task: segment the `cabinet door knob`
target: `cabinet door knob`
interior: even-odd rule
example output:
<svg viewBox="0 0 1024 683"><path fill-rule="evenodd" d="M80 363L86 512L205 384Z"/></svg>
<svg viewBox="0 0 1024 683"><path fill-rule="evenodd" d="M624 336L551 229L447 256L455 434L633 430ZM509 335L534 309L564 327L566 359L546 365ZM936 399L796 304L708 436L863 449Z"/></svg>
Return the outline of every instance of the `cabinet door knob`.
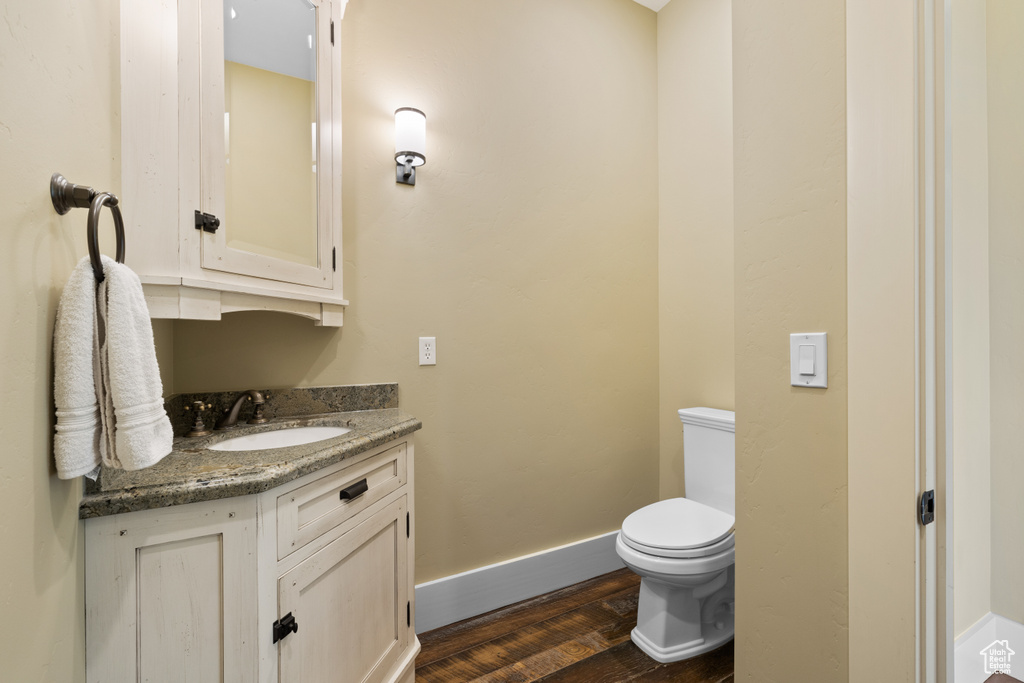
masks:
<svg viewBox="0 0 1024 683"><path fill-rule="evenodd" d="M358 482L340 491L340 499L344 501L352 500L365 493L368 489L367 479L365 478Z"/></svg>

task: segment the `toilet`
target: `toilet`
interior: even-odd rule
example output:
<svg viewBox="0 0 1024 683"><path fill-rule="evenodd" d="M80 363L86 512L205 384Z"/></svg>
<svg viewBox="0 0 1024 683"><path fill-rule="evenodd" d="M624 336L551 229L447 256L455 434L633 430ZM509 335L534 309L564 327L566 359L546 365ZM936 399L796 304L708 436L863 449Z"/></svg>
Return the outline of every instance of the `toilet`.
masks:
<svg viewBox="0 0 1024 683"><path fill-rule="evenodd" d="M699 407L678 410L683 427L686 497L664 500L635 511L624 520L616 542L616 551L627 566L641 577L637 625L631 633L632 641L653 659L666 663L686 659L714 649L733 638L735 602L734 544L735 478L735 420L733 411Z"/></svg>

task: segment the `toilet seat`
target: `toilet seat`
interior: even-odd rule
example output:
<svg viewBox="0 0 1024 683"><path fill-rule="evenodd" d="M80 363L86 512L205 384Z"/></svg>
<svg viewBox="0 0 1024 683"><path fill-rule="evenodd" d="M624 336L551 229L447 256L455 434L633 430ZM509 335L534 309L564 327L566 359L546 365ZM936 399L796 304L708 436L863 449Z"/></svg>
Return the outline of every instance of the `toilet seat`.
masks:
<svg viewBox="0 0 1024 683"><path fill-rule="evenodd" d="M701 503L684 498L675 498L658 502L640 509L628 516L623 523L620 536L624 544L636 551L657 557L670 558L693 558L706 557L721 553L733 547L735 543L733 532L735 518L731 515Z"/></svg>
<svg viewBox="0 0 1024 683"><path fill-rule="evenodd" d="M699 548L672 550L647 546L638 543L622 535L623 544L639 552L659 558L674 559L701 558L718 554L735 547L735 538L731 532L727 537L713 544Z"/></svg>

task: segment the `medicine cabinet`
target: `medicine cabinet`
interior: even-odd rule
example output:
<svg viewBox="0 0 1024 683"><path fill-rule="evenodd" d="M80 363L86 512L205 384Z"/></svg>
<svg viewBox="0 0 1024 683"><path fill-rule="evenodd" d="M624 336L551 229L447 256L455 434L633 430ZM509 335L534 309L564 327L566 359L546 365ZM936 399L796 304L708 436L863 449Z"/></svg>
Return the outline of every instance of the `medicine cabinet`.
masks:
<svg viewBox="0 0 1024 683"><path fill-rule="evenodd" d="M246 310L276 310L305 316L324 326L341 326L346 303L342 292L340 24L346 0L121 0L121 112L122 204L125 221L128 265L139 274L152 318L220 319L223 313Z"/></svg>

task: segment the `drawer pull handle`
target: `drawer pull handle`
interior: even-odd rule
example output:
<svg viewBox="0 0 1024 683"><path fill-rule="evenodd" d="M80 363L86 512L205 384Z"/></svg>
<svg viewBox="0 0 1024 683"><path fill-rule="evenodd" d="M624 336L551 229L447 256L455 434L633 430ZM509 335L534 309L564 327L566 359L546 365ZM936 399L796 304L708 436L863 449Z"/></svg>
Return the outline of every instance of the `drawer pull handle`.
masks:
<svg viewBox="0 0 1024 683"><path fill-rule="evenodd" d="M365 493L368 489L367 479L364 478L358 482L340 491L340 499L344 501L352 500Z"/></svg>

